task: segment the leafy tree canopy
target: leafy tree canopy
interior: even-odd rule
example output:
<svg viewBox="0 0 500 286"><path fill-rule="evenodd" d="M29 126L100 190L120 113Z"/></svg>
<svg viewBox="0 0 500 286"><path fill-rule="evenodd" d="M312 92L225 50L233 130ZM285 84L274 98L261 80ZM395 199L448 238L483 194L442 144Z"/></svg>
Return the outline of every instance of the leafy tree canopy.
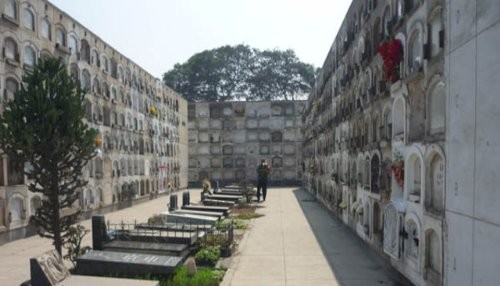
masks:
<svg viewBox="0 0 500 286"><path fill-rule="evenodd" d="M300 98L304 98L314 84L315 76L315 71L312 65L301 62L292 50L269 50L261 51L245 45L225 46L201 52L194 55L182 64L176 64L173 69L163 75L164 83L183 95L189 101L207 101L205 102L236 100L292 100Z"/></svg>
<svg viewBox="0 0 500 286"><path fill-rule="evenodd" d="M90 128L82 121L85 111L83 105L84 93L79 86L69 77L67 68L59 59L40 59L33 72L29 73L23 77L23 84L12 100L6 103L4 112L0 117L0 147L21 170L26 162L30 166L24 169L24 173L31 179L28 183L28 188L31 192L43 194L41 206L32 218L41 227L40 235L53 239L55 247L60 254L62 245L66 242L70 225L75 221L79 210L73 208L73 204L78 198L78 192L87 182L82 180L82 170L86 164L95 154L95 139L97 134L96 130Z"/></svg>

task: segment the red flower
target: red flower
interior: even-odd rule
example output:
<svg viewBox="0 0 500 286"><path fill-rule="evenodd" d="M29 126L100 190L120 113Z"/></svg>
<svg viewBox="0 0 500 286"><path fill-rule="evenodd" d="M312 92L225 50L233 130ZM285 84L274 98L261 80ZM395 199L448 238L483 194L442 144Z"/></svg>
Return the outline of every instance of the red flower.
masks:
<svg viewBox="0 0 500 286"><path fill-rule="evenodd" d="M393 82L399 79L399 66L402 59L403 51L401 42L397 38L387 42L382 43L378 48L378 52L380 53L384 63L384 75L386 81Z"/></svg>

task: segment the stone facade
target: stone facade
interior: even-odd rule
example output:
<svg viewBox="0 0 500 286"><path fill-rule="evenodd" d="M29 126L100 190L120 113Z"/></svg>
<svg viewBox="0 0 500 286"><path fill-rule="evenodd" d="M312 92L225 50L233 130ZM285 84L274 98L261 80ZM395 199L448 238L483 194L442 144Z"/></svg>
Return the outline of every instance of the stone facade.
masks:
<svg viewBox="0 0 500 286"><path fill-rule="evenodd" d="M187 102L167 86L120 53L68 15L47 1L39 0L33 1L3 0L0 8L0 43L2 47L0 58L0 88L1 92L0 113L5 102L14 96L14 92L19 89L23 73L31 69L39 57L60 57L68 64L68 71L88 92L84 103L86 111L85 120L90 126L98 130L101 143L96 147L99 155L89 162L84 175L90 182L81 192L79 204L83 211L117 204L125 200L152 196L158 193L169 191L169 183L174 188L187 188ZM0 163L0 230L12 229L25 226L41 201L40 195L29 192L25 184L27 178L20 172L12 168L8 158L4 154Z"/></svg>
<svg viewBox="0 0 500 286"><path fill-rule="evenodd" d="M445 131L446 81L444 77L445 61L446 14L444 1L400 0L354 0L332 45L307 104L303 118L305 171L303 184L320 200L356 232L358 236L389 261L397 269L416 285L439 285L443 283L444 263L443 258L446 157L444 149ZM378 47L391 46L386 52L389 56L384 58Z"/></svg>
<svg viewBox="0 0 500 286"><path fill-rule="evenodd" d="M302 179L301 150L302 146L301 117L305 101L268 101L264 102L229 102L207 103L189 103L188 111L189 117L189 185L200 185L201 180L207 178L214 182L218 181L223 184L232 183L238 183L245 181L256 184L257 177L256 168L262 159L266 159L271 166L269 181L270 185L296 184Z"/></svg>

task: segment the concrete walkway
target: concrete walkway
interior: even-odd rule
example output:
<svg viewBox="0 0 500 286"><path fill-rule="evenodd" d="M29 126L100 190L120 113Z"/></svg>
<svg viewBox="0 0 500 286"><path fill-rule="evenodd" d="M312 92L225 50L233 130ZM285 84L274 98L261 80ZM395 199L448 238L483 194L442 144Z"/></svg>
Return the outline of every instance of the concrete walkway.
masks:
<svg viewBox="0 0 500 286"><path fill-rule="evenodd" d="M405 285L394 270L386 269L381 261L352 233L313 199L308 193L290 188L273 188L268 191L267 201L260 204L259 212L266 215L252 221L250 229L246 232L222 284L235 286L244 285L316 285ZM29 279L29 259L53 248L50 240L35 236L15 241L0 246L0 285L4 286L17 285ZM127 222L145 222L151 215L165 211L169 197L165 196L125 209L104 215L108 221L117 222L123 220ZM193 202L199 201L200 190L191 190L191 198ZM84 238L83 245L91 245L91 233ZM90 220L80 222L90 230Z"/></svg>
<svg viewBox="0 0 500 286"><path fill-rule="evenodd" d="M261 203L258 212L266 215L254 220L242 240L226 274L222 285L241 286L248 286L298 285L302 286L309 285L319 286L324 285L368 286L373 285L410 285L395 270L391 269L338 220L334 217L307 192L290 188L273 188L268 191L268 196L266 202Z"/></svg>

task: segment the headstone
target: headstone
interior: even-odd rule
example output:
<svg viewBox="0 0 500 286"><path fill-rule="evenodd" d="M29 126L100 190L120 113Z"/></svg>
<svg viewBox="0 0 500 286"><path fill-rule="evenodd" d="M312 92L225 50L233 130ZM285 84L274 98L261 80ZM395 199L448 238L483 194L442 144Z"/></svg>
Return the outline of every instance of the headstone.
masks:
<svg viewBox="0 0 500 286"><path fill-rule="evenodd" d="M194 258L192 257L191 257L187 259L186 264L187 272L188 276L192 276L191 277L195 275L197 271L196 263Z"/></svg>
<svg viewBox="0 0 500 286"><path fill-rule="evenodd" d="M93 216L92 217L92 239L93 249L98 250L102 250L103 248L103 244L107 241L109 240L107 234L107 229L104 215L95 215Z"/></svg>
<svg viewBox="0 0 500 286"><path fill-rule="evenodd" d="M178 208L178 204L177 195L175 194L171 194L170 197L169 211L172 211L177 209Z"/></svg>
<svg viewBox="0 0 500 286"><path fill-rule="evenodd" d="M190 195L189 191L184 191L186 192L183 192L182 202L182 206L185 206L190 204Z"/></svg>
<svg viewBox="0 0 500 286"><path fill-rule="evenodd" d="M59 253L55 250L51 250L37 257L30 259L31 285L36 286L54 285L58 284L71 275L68 270L65 266Z"/></svg>

